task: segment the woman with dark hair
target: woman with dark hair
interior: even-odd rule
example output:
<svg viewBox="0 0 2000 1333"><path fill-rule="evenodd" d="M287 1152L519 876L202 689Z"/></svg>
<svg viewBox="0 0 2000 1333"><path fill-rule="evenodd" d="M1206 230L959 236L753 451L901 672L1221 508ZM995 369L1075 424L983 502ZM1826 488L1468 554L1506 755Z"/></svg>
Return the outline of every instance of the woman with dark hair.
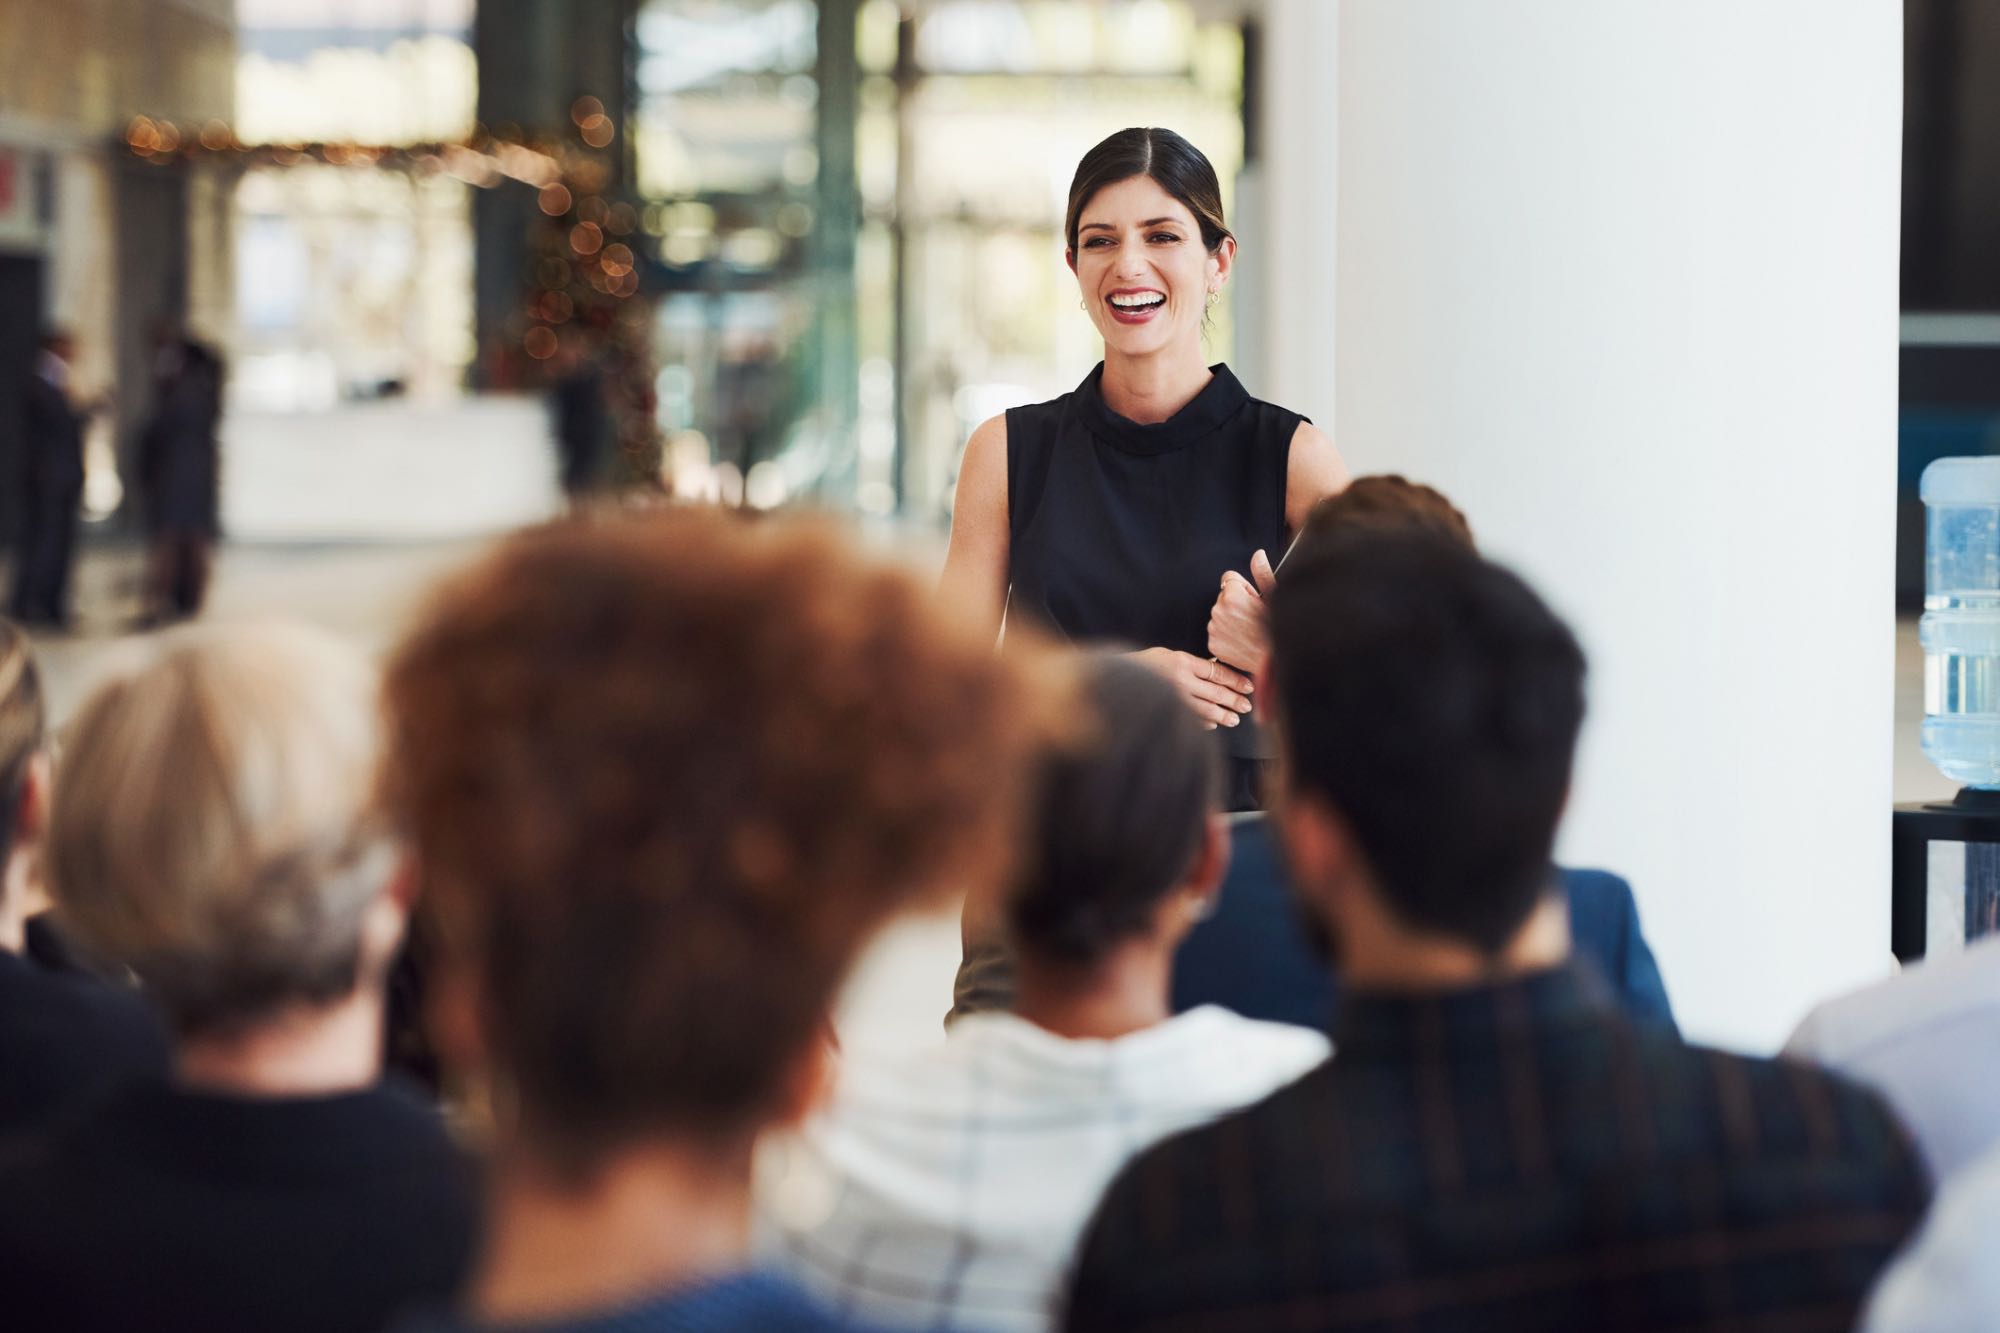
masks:
<svg viewBox="0 0 2000 1333"><path fill-rule="evenodd" d="M1003 907L1017 978L1013 1012L974 1013L954 1023L943 1046L893 1058L859 1051L844 1055L831 1105L790 1138L772 1143L759 1197L764 1244L776 1258L842 1308L889 1327L1046 1330L1074 1243L1101 1191L1130 1157L1154 1141L1260 1099L1326 1058L1328 1041L1316 1030L1249 1020L1212 1006L1172 1015L1168 994L1176 947L1211 904L1228 857L1227 828L1218 808L1219 756L1173 689L1152 673L1116 657L1092 659L1085 687L1086 736L1046 760L1036 795L1034 840Z"/></svg>
<svg viewBox="0 0 2000 1333"><path fill-rule="evenodd" d="M1081 303L1104 339L1104 359L1074 392L988 420L971 435L962 465L943 585L948 598L987 611L997 631L1004 614L1033 620L1073 641L1122 644L1169 682L1206 725L1233 728L1253 714L1252 678L1211 656L1206 623L1227 570L1260 580L1316 502L1344 486L1348 472L1329 438L1301 415L1252 398L1225 365L1206 365L1201 344L1207 313L1229 279L1238 243L1225 226L1217 175L1201 152L1169 129L1133 128L1112 135L1085 155L1072 181L1065 223L1066 259L1079 284ZM1256 806L1262 753L1240 743L1233 747L1227 804L1233 809Z"/></svg>

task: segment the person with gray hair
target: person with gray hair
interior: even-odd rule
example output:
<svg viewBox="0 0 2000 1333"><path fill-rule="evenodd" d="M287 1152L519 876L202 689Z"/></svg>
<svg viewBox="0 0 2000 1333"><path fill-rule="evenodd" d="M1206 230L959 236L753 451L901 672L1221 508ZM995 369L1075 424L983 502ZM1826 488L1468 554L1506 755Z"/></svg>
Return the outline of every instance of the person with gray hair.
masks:
<svg viewBox="0 0 2000 1333"><path fill-rule="evenodd" d="M69 727L45 853L52 892L65 926L85 949L134 973L174 1030L174 1073L124 1086L0 1169L0 1271L8 1272L8 1313L21 1327L122 1330L173 1323L208 1330L374 1331L407 1304L448 1298L471 1260L474 1206L468 1173L432 1109L380 1082L386 979L405 927L413 891L395 835L375 803L380 747L374 671L337 639L300 626L264 623L173 634L144 668L101 686Z"/></svg>

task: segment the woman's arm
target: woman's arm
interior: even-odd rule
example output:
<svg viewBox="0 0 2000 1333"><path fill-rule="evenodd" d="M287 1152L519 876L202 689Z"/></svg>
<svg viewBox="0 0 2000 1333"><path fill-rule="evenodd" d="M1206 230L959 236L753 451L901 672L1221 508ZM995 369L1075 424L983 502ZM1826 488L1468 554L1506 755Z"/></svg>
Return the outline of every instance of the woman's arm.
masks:
<svg viewBox="0 0 2000 1333"><path fill-rule="evenodd" d="M1007 474L1007 428L1004 414L990 418L973 432L964 452L956 488L948 553L939 588L941 596L977 615L998 636L1006 597L1010 539Z"/></svg>
<svg viewBox="0 0 2000 1333"><path fill-rule="evenodd" d="M1289 451L1285 508L1287 534L1297 534L1314 505L1345 488L1351 478L1350 471L1330 438L1313 423L1302 421L1295 431Z"/></svg>

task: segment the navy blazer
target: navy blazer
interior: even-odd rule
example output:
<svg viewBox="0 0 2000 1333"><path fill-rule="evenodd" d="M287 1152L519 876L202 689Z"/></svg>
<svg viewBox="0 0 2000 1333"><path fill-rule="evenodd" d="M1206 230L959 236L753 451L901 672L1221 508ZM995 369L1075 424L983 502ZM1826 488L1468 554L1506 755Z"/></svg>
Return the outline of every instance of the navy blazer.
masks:
<svg viewBox="0 0 2000 1333"><path fill-rule="evenodd" d="M1176 954L1172 1003L1176 1012L1211 1002L1247 1016L1327 1030L1340 995L1338 977L1309 944L1262 815L1232 820L1233 854L1213 914L1193 929ZM1574 955L1597 967L1631 1018L1677 1031L1661 975L1641 931L1633 893L1625 879L1606 871L1561 869L1560 873L1568 901Z"/></svg>

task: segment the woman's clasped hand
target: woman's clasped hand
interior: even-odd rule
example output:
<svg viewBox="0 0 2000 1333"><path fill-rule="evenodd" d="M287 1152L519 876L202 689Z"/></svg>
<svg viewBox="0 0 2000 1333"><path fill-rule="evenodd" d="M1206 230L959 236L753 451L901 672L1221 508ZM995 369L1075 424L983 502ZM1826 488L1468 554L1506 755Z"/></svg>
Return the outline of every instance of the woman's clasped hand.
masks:
<svg viewBox="0 0 2000 1333"><path fill-rule="evenodd" d="M1223 572L1219 593L1207 622L1207 646L1212 657L1253 675L1262 672L1268 653L1264 598L1276 587L1276 576L1265 551L1260 549L1252 555L1250 579L1233 569Z"/></svg>
<svg viewBox="0 0 2000 1333"><path fill-rule="evenodd" d="M1237 726L1242 715L1251 712L1254 684L1251 678L1229 666L1182 651L1156 647L1133 653L1132 657L1170 682L1208 727Z"/></svg>

